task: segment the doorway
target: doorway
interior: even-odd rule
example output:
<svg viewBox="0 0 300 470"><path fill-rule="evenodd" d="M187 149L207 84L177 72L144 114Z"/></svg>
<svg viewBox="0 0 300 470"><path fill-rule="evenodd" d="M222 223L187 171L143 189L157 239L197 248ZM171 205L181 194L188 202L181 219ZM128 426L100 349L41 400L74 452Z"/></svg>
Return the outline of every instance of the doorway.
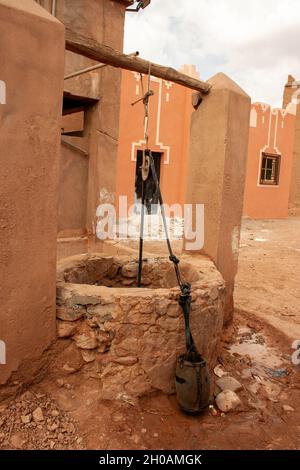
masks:
<svg viewBox="0 0 300 470"><path fill-rule="evenodd" d="M146 183L145 188L145 204L148 214L156 214L157 212L159 200L158 192L152 174L151 168L150 167L149 177ZM141 168L143 160L143 153L142 149L137 151L136 165L135 188L135 204L140 206L142 199L142 182ZM162 153L156 152L152 152L156 173L160 183L160 177L161 163Z"/></svg>

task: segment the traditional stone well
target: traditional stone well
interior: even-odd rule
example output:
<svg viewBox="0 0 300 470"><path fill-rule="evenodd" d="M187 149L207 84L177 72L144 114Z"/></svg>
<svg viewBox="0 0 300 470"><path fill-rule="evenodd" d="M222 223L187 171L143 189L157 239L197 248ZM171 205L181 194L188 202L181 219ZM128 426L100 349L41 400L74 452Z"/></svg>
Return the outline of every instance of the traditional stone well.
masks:
<svg viewBox="0 0 300 470"><path fill-rule="evenodd" d="M58 268L57 313L58 338L71 338L81 354L84 362L94 367L101 380L100 398L113 399L124 397L138 397L159 390L169 394L174 391L174 373L176 357L185 350L184 327L183 315L178 302L179 289L177 284L173 266L167 258L150 258L144 261L143 272L143 288L136 288L137 266L136 258L131 257L104 256L98 255L79 255L60 261ZM199 350L212 366L216 358L218 343L222 330L225 292L223 279L212 262L205 257L197 261L197 265L181 261L180 266L184 279L192 284L192 299L191 326L194 338Z"/></svg>

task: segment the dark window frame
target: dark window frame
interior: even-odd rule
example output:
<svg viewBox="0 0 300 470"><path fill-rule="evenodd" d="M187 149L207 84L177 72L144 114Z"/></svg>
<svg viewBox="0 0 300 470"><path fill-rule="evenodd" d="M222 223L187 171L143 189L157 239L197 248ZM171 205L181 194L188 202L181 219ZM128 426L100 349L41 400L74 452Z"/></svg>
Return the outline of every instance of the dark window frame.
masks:
<svg viewBox="0 0 300 470"><path fill-rule="evenodd" d="M262 154L260 168L260 177L259 181L260 185L265 186L279 186L280 173L281 159L281 155L277 154L271 154L263 152Z"/></svg>
<svg viewBox="0 0 300 470"><path fill-rule="evenodd" d="M83 128L71 130L72 131L65 131L63 127L61 130L61 135L66 136L81 137L85 137L85 126L87 118L87 112L100 100L96 99L83 96L77 95L64 91L63 98L63 106L62 113L63 117L71 114L75 114L84 113L83 118Z"/></svg>

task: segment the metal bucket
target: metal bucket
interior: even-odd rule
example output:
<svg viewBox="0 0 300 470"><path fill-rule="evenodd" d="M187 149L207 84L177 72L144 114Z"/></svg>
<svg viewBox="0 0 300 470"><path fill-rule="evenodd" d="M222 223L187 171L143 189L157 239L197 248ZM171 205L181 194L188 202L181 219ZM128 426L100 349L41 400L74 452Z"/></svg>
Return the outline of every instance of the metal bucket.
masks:
<svg viewBox="0 0 300 470"><path fill-rule="evenodd" d="M177 398L179 405L185 412L192 413L197 413L205 409L209 405L210 397L210 380L206 362L198 353L194 359L185 354L178 357L176 367L175 381Z"/></svg>

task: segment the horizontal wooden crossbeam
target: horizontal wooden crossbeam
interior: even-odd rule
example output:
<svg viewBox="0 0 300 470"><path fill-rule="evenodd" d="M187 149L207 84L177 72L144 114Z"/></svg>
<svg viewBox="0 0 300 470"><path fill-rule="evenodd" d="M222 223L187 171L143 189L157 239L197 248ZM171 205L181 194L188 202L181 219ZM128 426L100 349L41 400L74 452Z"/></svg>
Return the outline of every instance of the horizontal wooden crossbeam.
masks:
<svg viewBox="0 0 300 470"><path fill-rule="evenodd" d="M138 57L133 57L117 51L107 45L101 44L89 38L87 38L67 28L66 31L66 49L72 52L79 54L96 61L115 67L137 72L139 73L148 74L149 70L149 62ZM208 93L211 86L206 82L193 78L174 69L153 63L150 63L152 76L176 83L188 88L195 90L204 94Z"/></svg>

